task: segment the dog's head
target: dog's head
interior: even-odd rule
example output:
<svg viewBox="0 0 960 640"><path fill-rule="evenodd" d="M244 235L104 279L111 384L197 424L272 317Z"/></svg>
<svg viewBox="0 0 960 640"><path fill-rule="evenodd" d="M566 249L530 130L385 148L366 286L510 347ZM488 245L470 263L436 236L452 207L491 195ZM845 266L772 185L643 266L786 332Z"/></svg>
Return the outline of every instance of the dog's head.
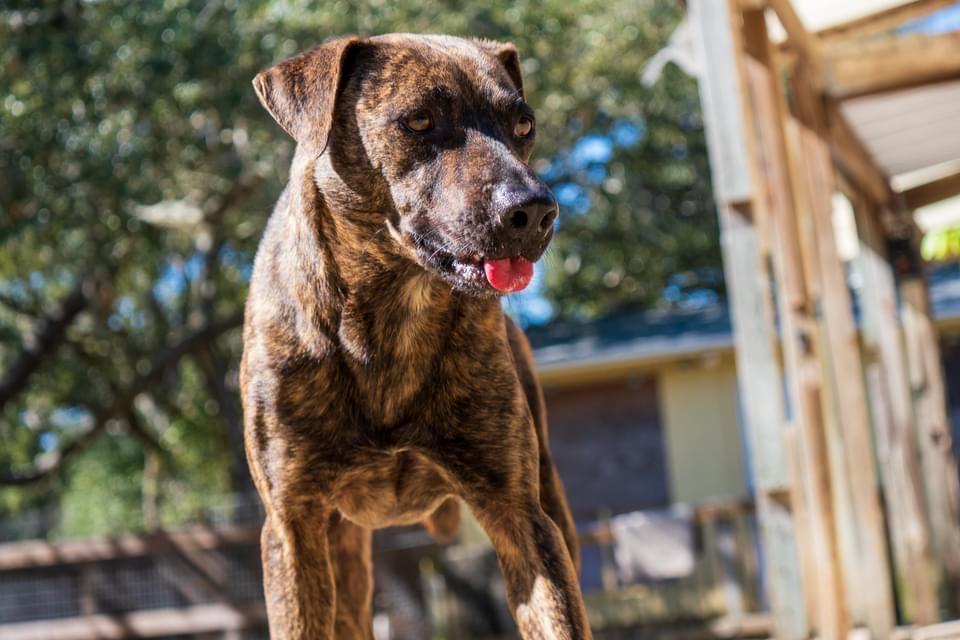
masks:
<svg viewBox="0 0 960 640"><path fill-rule="evenodd" d="M369 220L373 211L375 225L386 226L405 254L458 289L478 294L522 290L530 282L533 262L539 259L551 239L558 209L554 196L528 165L536 132L534 113L525 100L517 50L511 44L449 37L398 34L371 38L339 38L264 71L253 81L261 102L304 152L319 157L315 177L323 196L339 211Z"/></svg>

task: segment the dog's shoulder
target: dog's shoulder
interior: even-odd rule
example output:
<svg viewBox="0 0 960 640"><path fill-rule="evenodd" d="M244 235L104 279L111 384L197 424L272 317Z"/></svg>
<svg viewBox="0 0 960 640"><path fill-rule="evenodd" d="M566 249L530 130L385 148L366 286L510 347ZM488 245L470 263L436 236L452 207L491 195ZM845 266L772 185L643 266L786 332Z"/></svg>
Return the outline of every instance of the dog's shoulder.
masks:
<svg viewBox="0 0 960 640"><path fill-rule="evenodd" d="M268 365L274 368L286 368L286 363L302 361L305 355L314 360L321 360L330 347L329 340L322 329L298 301L305 297L318 307L324 302L315 298L317 291L303 291L303 282L293 276L302 268L290 246L291 218L289 209L291 188L289 184L281 194L267 223L256 254L250 279L250 288L245 310L244 332L245 354L251 352L251 359L256 359L261 366ZM314 260L319 261L320 257L315 255Z"/></svg>

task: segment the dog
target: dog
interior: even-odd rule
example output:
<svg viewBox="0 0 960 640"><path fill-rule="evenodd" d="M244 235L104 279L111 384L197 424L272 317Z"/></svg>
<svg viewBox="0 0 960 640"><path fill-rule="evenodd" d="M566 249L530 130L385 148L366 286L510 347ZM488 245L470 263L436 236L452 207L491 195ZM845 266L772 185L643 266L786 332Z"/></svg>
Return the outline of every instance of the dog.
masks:
<svg viewBox="0 0 960 640"><path fill-rule="evenodd" d="M459 500L465 502L490 537L504 577L510 606L522 638L583 640L591 637L578 582L578 552L573 521L549 451L544 403L525 336L501 311L500 297L528 286L534 265L552 238L558 207L554 196L528 165L536 131L534 113L525 101L518 52L512 44L441 36L395 35L338 38L260 72L253 81L260 102L297 144L287 184L270 218L256 256L245 316L241 385L247 458L267 515L261 537L265 592L271 637L279 639L371 639L371 529L422 522L440 538L455 531Z"/></svg>

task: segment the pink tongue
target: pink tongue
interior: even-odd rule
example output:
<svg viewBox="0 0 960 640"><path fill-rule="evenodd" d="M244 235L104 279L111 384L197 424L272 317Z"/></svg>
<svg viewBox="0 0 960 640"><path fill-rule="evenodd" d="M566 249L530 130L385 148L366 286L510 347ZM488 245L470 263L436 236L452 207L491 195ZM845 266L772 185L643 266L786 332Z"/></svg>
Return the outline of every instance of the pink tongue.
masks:
<svg viewBox="0 0 960 640"><path fill-rule="evenodd" d="M533 275L533 263L520 256L495 260L489 259L484 261L484 271L487 279L492 286L502 292L514 292L523 290L529 285Z"/></svg>

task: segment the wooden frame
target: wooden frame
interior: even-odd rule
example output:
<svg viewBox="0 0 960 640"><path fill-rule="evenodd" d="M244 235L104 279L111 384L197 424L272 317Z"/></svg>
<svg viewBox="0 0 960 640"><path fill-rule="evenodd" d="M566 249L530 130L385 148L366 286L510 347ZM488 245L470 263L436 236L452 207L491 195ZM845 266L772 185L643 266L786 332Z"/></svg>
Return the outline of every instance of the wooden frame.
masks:
<svg viewBox="0 0 960 640"><path fill-rule="evenodd" d="M124 558L130 558L172 551L191 552L213 550L224 546L260 543L260 527L240 527L220 529L205 527L197 527L189 529L168 532L164 531L142 535L128 535L51 543L39 541L0 544L0 572L35 567L86 563Z"/></svg>
<svg viewBox="0 0 960 640"><path fill-rule="evenodd" d="M903 205L909 210L913 210L933 204L953 197L960 196L960 172L908 189L900 194L903 199Z"/></svg>
<svg viewBox="0 0 960 640"><path fill-rule="evenodd" d="M223 604L208 604L181 608L148 610L116 615L103 614L71 618L9 624L1 626L4 640L48 640L53 637L62 640L122 640L128 638L147 638L232 632L266 624L266 611L262 605L251 606L242 610Z"/></svg>
<svg viewBox="0 0 960 640"><path fill-rule="evenodd" d="M960 191L960 176L951 176L904 194L899 200L889 186L889 179L841 112L841 99L960 77L960 36L876 38L864 43L856 39L945 6L944 1L924 0L839 27L828 35L808 33L789 0L689 0L691 23L701 29L706 69L701 81L730 293L747 429L755 442L760 431L776 442L760 445L756 457L788 461L792 471L784 486L768 486L767 460L754 460L760 521L777 516L761 499L762 495L784 506L793 526L774 525L798 545L805 604L803 624L796 622L796 603L778 599L786 583L782 574L770 585L777 637L792 638L802 629L825 638L843 638L856 626L867 626L872 637L890 637L898 610L909 621L926 624L939 620L953 567L936 568L931 552L959 539L960 527L930 516L929 509L955 495L956 479L932 450L916 440L926 413L917 411L918 393L905 376L910 351L903 347L893 268L886 254L886 212L900 202L923 203ZM860 302L866 325L862 348L844 265L835 246L833 196L842 181L851 193L865 250L861 265L869 282ZM786 31L792 59L782 65L766 33L764 11L772 8ZM770 297L775 299L783 350L766 348L771 336ZM783 389L762 391L757 374L782 382ZM767 434L765 424L786 420L782 434ZM781 73L787 67L792 104L788 107ZM781 417L784 390L792 416ZM719 32L728 21L733 25L732 37Z"/></svg>
<svg viewBox="0 0 960 640"><path fill-rule="evenodd" d="M903 35L869 39L856 43L848 43L843 46L825 50L823 62L826 89L834 99L843 100L902 90L944 82L960 78L960 33L955 32L935 36L917 35Z"/></svg>
<svg viewBox="0 0 960 640"><path fill-rule="evenodd" d="M891 30L909 21L921 18L954 4L956 0L914 0L914 1L827 28L817 32L816 36L826 47L841 42L848 42L854 39Z"/></svg>

